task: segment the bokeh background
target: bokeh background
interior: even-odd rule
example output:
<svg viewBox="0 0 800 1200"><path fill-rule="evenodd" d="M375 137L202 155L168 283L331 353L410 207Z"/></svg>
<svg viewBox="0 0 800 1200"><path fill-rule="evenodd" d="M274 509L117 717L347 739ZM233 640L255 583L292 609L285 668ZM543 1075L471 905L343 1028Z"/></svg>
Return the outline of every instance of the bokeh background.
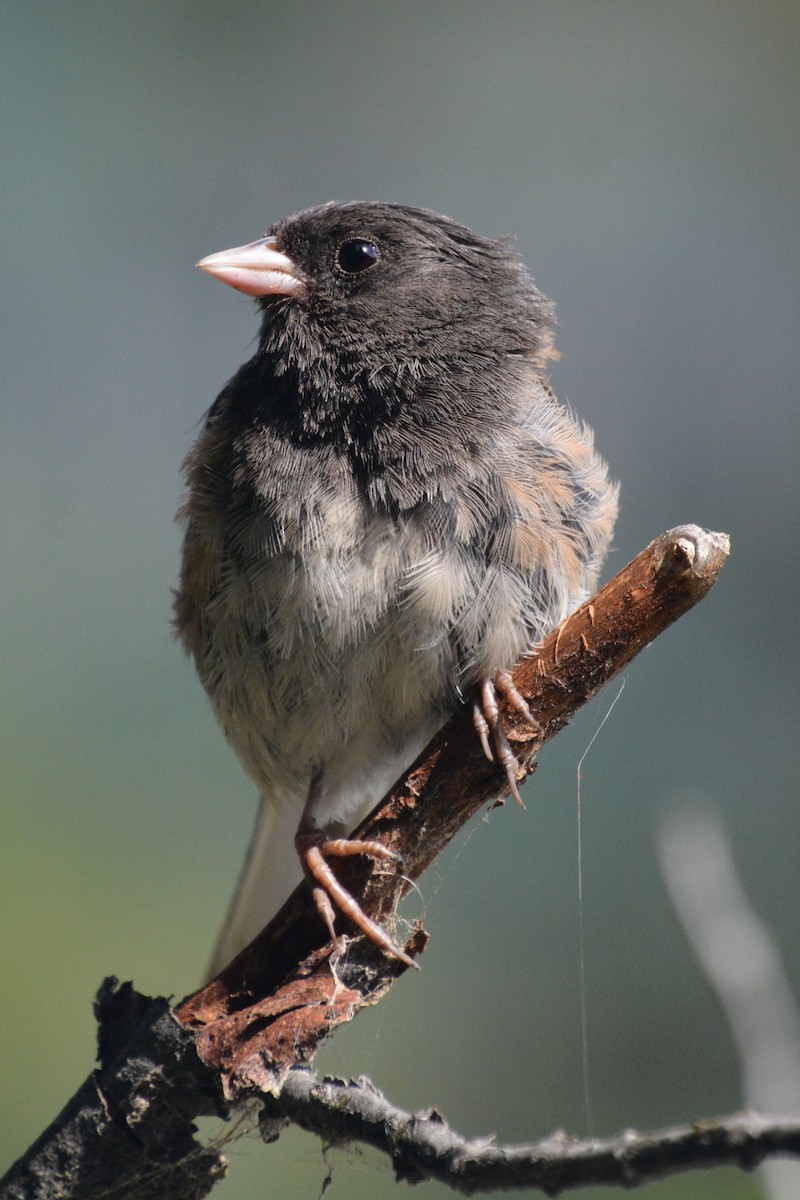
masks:
<svg viewBox="0 0 800 1200"><path fill-rule="evenodd" d="M440 1108L460 1131L522 1141L562 1126L576 1134L655 1126L736 1109L743 1101L733 1042L670 907L654 850L659 823L679 806L712 804L723 819L750 902L774 935L795 990L800 994L797 609L798 341L798 6L790 0L592 0L292 3L6 0L0 15L3 281L0 500L2 608L2 946L0 1148L8 1164L48 1122L93 1066L92 992L112 971L146 992L182 996L196 985L242 858L256 799L225 744L168 627L179 549L180 463L214 394L250 351L257 324L250 304L193 269L199 256L258 237L274 218L325 199L384 198L436 208L489 235L514 234L541 287L558 301L560 359L553 385L590 423L623 488L611 573L667 527L688 521L731 532L734 554L715 591L628 670L625 689L583 765L583 912L590 1112L586 1103L581 1038L577 880L577 765L617 690L602 694L543 755L523 813L508 807L468 831L421 884L431 942L422 970L332 1042L318 1065L340 1075L367 1073L400 1105ZM317 1194L332 1165L332 1197L394 1196L390 1168L368 1153L322 1153L315 1139L294 1131L267 1150L252 1136L236 1141L220 1198ZM757 1197L760 1181L732 1170L684 1177L644 1189L653 1200Z"/></svg>

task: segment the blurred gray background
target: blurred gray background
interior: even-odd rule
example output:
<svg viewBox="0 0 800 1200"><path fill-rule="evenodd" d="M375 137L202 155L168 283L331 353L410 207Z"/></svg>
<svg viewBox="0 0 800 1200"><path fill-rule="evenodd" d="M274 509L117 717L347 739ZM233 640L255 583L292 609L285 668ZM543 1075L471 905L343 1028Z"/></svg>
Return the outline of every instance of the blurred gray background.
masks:
<svg viewBox="0 0 800 1200"><path fill-rule="evenodd" d="M556 390L589 420L622 488L622 510L608 575L669 526L689 521L731 533L734 554L716 590L630 667L624 692L583 765L583 904L591 1122L598 1134L722 1113L743 1104L733 1043L670 908L654 850L659 821L683 804L712 803L724 819L751 903L774 934L796 991L800 993L797 683L798 263L798 8L795 2L640 0L385 3L27 2L7 0L2 9L3 372L0 440L2 635L2 1160L9 1163L47 1123L93 1066L92 994L111 971L145 991L182 996L196 985L240 864L256 802L168 628L179 546L180 462L217 390L250 352L257 324L251 304L193 269L201 255L257 238L276 217L326 199L380 198L436 208L488 235L514 234L541 288L558 301L560 361L551 373ZM331 1043L318 1065L341 1075L367 1073L402 1106L438 1106L460 1131L512 1140L589 1128L582 1075L577 884L577 764L616 692L613 685L544 753L523 814L511 806L476 824L421 883L431 943L421 971ZM328 1166L314 1138L291 1132L267 1150L251 1137L236 1142L221 1198L318 1194ZM332 1199L395 1195L390 1169L368 1153L333 1153ZM647 1198L757 1197L758 1180L732 1171L693 1175L645 1189Z"/></svg>

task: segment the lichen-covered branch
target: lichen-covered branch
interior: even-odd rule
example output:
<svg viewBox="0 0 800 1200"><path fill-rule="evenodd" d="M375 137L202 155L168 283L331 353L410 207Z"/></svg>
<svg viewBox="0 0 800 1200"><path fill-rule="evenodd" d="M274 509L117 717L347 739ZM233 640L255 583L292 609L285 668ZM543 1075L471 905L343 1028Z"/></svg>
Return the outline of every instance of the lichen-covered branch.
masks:
<svg viewBox="0 0 800 1200"><path fill-rule="evenodd" d="M356 1142L370 1145L390 1156L397 1179L415 1183L434 1179L463 1194L535 1188L550 1196L584 1186L611 1185L630 1188L686 1170L732 1165L751 1170L770 1155L800 1156L800 1118L770 1120L750 1111L644 1134L630 1129L615 1137L579 1139L560 1132L528 1145L498 1145L492 1136L467 1140L452 1130L437 1112L410 1113L394 1106L366 1079L348 1083L332 1079L318 1080L308 1068L289 1071L278 1097L268 1097L264 1105L267 1118L287 1118L332 1145Z"/></svg>
<svg viewBox="0 0 800 1200"><path fill-rule="evenodd" d="M98 1065L48 1128L0 1181L0 1200L201 1200L225 1173L225 1161L217 1151L195 1141L194 1119L203 1115L225 1115L213 1077L198 1060L191 1038L176 1022L166 1000L145 997L109 977L100 989L94 1005L98 1028Z"/></svg>

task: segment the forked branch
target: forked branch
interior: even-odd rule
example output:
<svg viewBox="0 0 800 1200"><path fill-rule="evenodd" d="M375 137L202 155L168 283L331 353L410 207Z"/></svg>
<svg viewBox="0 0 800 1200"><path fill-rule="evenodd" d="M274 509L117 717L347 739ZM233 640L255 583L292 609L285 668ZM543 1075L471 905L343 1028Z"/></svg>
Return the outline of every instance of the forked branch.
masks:
<svg viewBox="0 0 800 1200"><path fill-rule="evenodd" d="M59 1195L66 1199L199 1200L225 1172L221 1155L193 1140L195 1117L229 1111L230 1102L250 1097L262 1105L266 1122L294 1120L330 1140L385 1142L401 1178L437 1177L464 1191L536 1186L547 1192L591 1182L634 1184L682 1169L727 1162L750 1166L767 1154L799 1153L798 1125L742 1116L650 1136L626 1134L607 1142L576 1142L558 1134L532 1147L505 1148L458 1138L434 1115L403 1115L367 1085L318 1084L306 1069L321 1042L365 1005L376 1003L406 968L343 923L343 946L332 948L306 885L300 886L266 928L216 979L182 1002L171 1016L166 1001L139 997L130 986L108 981L97 998L100 1064L54 1122L0 1182L0 1200ZM502 714L518 759L520 780L534 769L534 756L600 688L622 670L641 649L704 596L717 579L730 550L727 536L684 525L661 536L561 625L512 674L539 725L533 727L507 708ZM354 859L337 864L342 881L368 914L392 929L400 898L470 817L508 792L501 772L484 758L466 705L444 728L355 834L382 842L403 858L402 875L392 865ZM418 925L404 947L412 957L422 952L428 937ZM418 1147L406 1137L410 1129L423 1139Z"/></svg>

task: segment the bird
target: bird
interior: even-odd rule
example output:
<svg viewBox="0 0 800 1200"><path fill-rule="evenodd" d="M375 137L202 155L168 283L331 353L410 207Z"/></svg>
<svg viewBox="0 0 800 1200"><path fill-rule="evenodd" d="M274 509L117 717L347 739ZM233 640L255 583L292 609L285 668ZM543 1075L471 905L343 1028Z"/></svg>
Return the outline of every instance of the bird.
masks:
<svg viewBox="0 0 800 1200"><path fill-rule="evenodd" d="M530 717L507 671L593 591L613 533L619 493L587 427L552 392L546 371L554 350L554 306L538 289L510 238L488 238L434 211L395 203L349 201L320 204L280 220L255 242L210 255L196 265L255 301L261 323L255 352L220 391L183 466L187 493L178 515L184 529L181 571L174 606L175 631L194 663L222 730L262 798L247 858L209 969L214 976L255 936L305 874L333 943L340 913L351 920L388 954L415 965L384 929L368 918L336 878L335 860L348 853L395 860L390 849L346 837L454 711L468 703L487 755L496 759L516 800L515 761L498 716L497 692Z"/></svg>

